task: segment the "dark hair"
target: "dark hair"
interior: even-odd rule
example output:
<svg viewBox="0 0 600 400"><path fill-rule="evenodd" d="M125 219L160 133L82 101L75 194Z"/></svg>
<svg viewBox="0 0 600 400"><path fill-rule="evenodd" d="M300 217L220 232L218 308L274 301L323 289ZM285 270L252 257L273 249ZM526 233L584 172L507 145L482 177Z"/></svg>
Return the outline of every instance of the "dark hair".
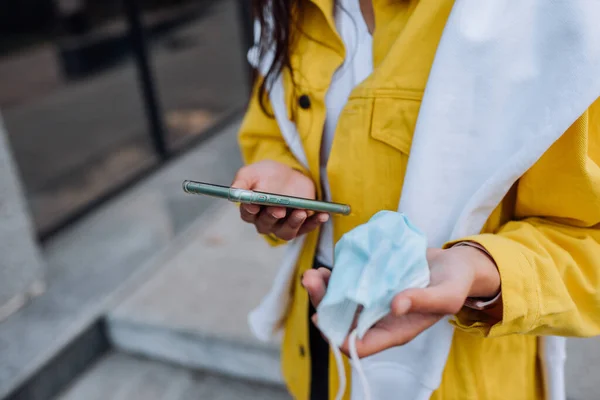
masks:
<svg viewBox="0 0 600 400"><path fill-rule="evenodd" d="M254 18L261 24L261 30L258 45L258 52L259 60L263 60L269 50L274 50L273 60L262 81L258 89L259 100L261 108L268 115L272 115L267 110L265 102L267 95L275 80L282 72L286 68L291 72L290 57L290 52L296 33L300 32L298 22L301 17L302 9L302 2L307 0L252 0L252 9ZM259 74L255 71L255 77Z"/></svg>

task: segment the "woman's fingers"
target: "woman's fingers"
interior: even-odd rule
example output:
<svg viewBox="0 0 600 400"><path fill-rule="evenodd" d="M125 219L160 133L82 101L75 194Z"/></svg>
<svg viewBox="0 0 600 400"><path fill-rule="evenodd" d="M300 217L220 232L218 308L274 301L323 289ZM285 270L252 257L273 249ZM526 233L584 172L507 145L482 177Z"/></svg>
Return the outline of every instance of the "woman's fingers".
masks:
<svg viewBox="0 0 600 400"><path fill-rule="evenodd" d="M252 204L242 204L240 207L240 215L242 220L255 225L258 232L262 234L273 234L281 239L288 241L293 239L299 236L312 231L329 219L329 215L325 213L315 213L311 211L299 209L287 209L280 207L262 207Z"/></svg>
<svg viewBox="0 0 600 400"><path fill-rule="evenodd" d="M292 240L297 236L300 229L308 217L307 212L303 210L293 210L285 220L281 221L275 229L274 232L275 235L284 240Z"/></svg>
<svg viewBox="0 0 600 400"><path fill-rule="evenodd" d="M297 235L302 235L310 232L329 220L329 215L326 213L318 213L311 216L307 219L299 230Z"/></svg>
<svg viewBox="0 0 600 400"><path fill-rule="evenodd" d="M302 279L302 284L308 292L311 302L315 308L319 305L326 293L327 285L331 272L325 268L321 268L317 270L310 270L305 272Z"/></svg>
<svg viewBox="0 0 600 400"><path fill-rule="evenodd" d="M254 223L258 232L262 234L269 234L273 233L276 224L286 216L286 209L281 207L265 207L259 213L257 218Z"/></svg>
<svg viewBox="0 0 600 400"><path fill-rule="evenodd" d="M260 212L260 206L252 204L242 204L240 207L240 215L242 220L248 223L253 223L255 222L257 217Z"/></svg>
<svg viewBox="0 0 600 400"><path fill-rule="evenodd" d="M326 286L328 285L331 275L331 270L323 267L319 268L316 270L320 273L324 280Z"/></svg>
<svg viewBox="0 0 600 400"><path fill-rule="evenodd" d="M419 289L408 289L395 296L391 305L392 315L399 316L409 313L455 314L460 310L464 303L464 296L457 295L455 286L449 282L435 286Z"/></svg>
<svg viewBox="0 0 600 400"><path fill-rule="evenodd" d="M231 187L241 189L252 189L257 183L259 178L251 169L247 168L241 168L238 172L234 180L231 185ZM240 207L240 214L243 221L250 223L254 223L262 207L252 204L242 204Z"/></svg>
<svg viewBox="0 0 600 400"><path fill-rule="evenodd" d="M315 185L311 178L285 164L268 160L258 162L247 165L239 169L231 185L234 188L286 195L309 199L315 199ZM259 233L267 235L273 235L285 240L289 240L316 228L323 217L311 218L314 212L306 210L297 211L280 207L266 207L258 205L244 204L240 207L240 216L243 221L254 224ZM308 221L307 226L303 224Z"/></svg>
<svg viewBox="0 0 600 400"><path fill-rule="evenodd" d="M358 357L361 358L374 354L395 346L394 338L395 337L388 332L382 331L368 331L363 339L356 339L356 348ZM349 339L347 338L344 343L340 348L340 349L345 355L350 356L349 345Z"/></svg>
<svg viewBox="0 0 600 400"><path fill-rule="evenodd" d="M247 190L251 190L257 185L260 180L260 177L253 168L248 168L247 166L241 168L237 173L231 185L232 188L242 189Z"/></svg>
<svg viewBox="0 0 600 400"><path fill-rule="evenodd" d="M366 357L390 348L406 344L412 340L422 332L430 327L440 320L443 316L434 314L412 314L401 317L388 316L367 331L363 339L357 339L356 346L357 354L359 358ZM340 350L349 356L349 342L347 338Z"/></svg>

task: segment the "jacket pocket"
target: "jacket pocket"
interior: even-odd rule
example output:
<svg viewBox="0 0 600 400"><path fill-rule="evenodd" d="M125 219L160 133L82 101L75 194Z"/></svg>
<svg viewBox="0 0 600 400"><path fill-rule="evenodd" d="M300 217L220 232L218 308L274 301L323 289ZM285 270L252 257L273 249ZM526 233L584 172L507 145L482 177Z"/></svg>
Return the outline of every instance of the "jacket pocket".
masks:
<svg viewBox="0 0 600 400"><path fill-rule="evenodd" d="M391 97L375 97L373 105L371 128L371 135L374 139L382 142L394 148L407 155L410 153L411 145L421 103L420 98L415 96L415 98Z"/></svg>

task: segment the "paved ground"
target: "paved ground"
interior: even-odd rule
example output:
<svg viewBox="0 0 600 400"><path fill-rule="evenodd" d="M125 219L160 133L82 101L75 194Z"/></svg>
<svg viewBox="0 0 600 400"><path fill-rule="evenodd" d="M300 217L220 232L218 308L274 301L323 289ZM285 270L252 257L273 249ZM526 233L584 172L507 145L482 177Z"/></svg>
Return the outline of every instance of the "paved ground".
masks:
<svg viewBox="0 0 600 400"><path fill-rule="evenodd" d="M272 249L256 233L254 228L240 220L237 208L231 204L224 203L216 208L199 223L195 223L185 239L150 279L145 282L122 303L108 314L107 329L112 344L124 351L173 362L193 368L226 373L236 377L282 385L279 357L279 347L277 343L262 344L252 336L247 323L247 314L257 305L268 290L282 260L283 248Z"/></svg>
<svg viewBox="0 0 600 400"><path fill-rule="evenodd" d="M595 400L600 399L600 391L598 387L598 380L600 376L600 337L586 339L569 339L568 343L566 375L567 387L567 395L569 400Z"/></svg>
<svg viewBox="0 0 600 400"><path fill-rule="evenodd" d="M231 379L225 377L192 372L189 370L116 353L109 355L94 367L55 400L210 400L286 400L291 399L283 389Z"/></svg>
<svg viewBox="0 0 600 400"><path fill-rule="evenodd" d="M0 110L4 119L36 224L41 229L46 229L73 209L88 202L156 161L150 142L134 64L130 61L82 81L64 83L56 89L31 101ZM212 7L200 18L178 28L152 45L151 58L165 121L172 142L197 134L228 112L243 106L247 95L247 84L236 4L233 0L214 1ZM43 75L57 76L51 50L47 46L38 51L38 56L24 57L31 67L35 66L44 72L38 77L45 82L33 85L57 85L53 80ZM3 81L20 78L22 63L3 63Z"/></svg>

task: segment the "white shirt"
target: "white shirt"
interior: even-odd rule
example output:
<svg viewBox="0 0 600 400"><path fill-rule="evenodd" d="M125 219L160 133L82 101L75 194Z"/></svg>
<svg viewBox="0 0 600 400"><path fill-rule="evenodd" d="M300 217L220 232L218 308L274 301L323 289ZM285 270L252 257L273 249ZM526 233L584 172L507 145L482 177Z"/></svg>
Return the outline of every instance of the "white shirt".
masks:
<svg viewBox="0 0 600 400"><path fill-rule="evenodd" d="M370 75L373 71L372 54L372 38L362 14L358 0L342 0L337 7L335 17L336 27L346 49L346 58L343 64L334 74L325 99L327 111L322 140L320 159L320 167L321 183L323 190L324 200L331 201L331 197L326 168L333 140L339 117L353 89ZM333 266L334 245L333 240L333 229L331 219L322 228L321 235L317 251L317 260L326 266Z"/></svg>

